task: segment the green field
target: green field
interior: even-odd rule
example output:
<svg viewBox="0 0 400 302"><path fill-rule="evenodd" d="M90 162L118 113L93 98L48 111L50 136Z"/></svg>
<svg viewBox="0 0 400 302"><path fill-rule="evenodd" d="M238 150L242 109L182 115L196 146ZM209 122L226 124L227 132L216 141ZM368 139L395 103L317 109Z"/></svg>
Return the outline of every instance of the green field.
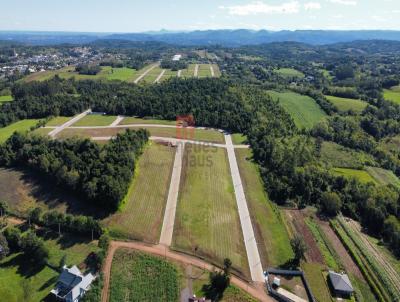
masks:
<svg viewBox="0 0 400 302"><path fill-rule="evenodd" d="M221 265L224 258L230 258L236 271L248 277L249 271L236 202L227 157L226 150L219 148L215 148L186 144L183 161L180 192L176 215L173 243L173 248L188 253L205 258L210 261Z"/></svg>
<svg viewBox="0 0 400 302"><path fill-rule="evenodd" d="M198 75L199 78L210 77L211 77L211 73L210 66L209 64L199 64Z"/></svg>
<svg viewBox="0 0 400 302"><path fill-rule="evenodd" d="M48 122L47 122L46 126L52 127L53 126L60 126L62 125L71 119L73 118L71 117L58 116L53 118Z"/></svg>
<svg viewBox="0 0 400 302"><path fill-rule="evenodd" d="M366 153L347 148L332 142L323 142L320 155L321 160L327 164L333 167L350 168L361 169L367 165L375 165L376 163L373 157Z"/></svg>
<svg viewBox="0 0 400 302"><path fill-rule="evenodd" d="M162 302L166 301L175 302L179 301L180 286L177 266L159 258L127 249L118 249L115 254L112 265L111 272L109 302L134 301L158 301Z"/></svg>
<svg viewBox="0 0 400 302"><path fill-rule="evenodd" d="M186 78L190 78L194 77L194 73L195 67L196 64L189 64L187 68L183 70L182 69L181 76L181 77Z"/></svg>
<svg viewBox="0 0 400 302"><path fill-rule="evenodd" d="M392 101L398 104L400 104L400 86L396 86L389 89L384 89L383 92L384 98L387 100Z"/></svg>
<svg viewBox="0 0 400 302"><path fill-rule="evenodd" d="M151 124L170 125L176 125L176 121L161 120L157 119L146 118L126 117L120 122L120 125L140 124Z"/></svg>
<svg viewBox="0 0 400 302"><path fill-rule="evenodd" d="M274 99L279 101L282 106L292 117L297 127L300 128L310 129L322 119L327 115L325 113L312 98L306 96L291 92L284 92L268 91L268 94Z"/></svg>
<svg viewBox="0 0 400 302"><path fill-rule="evenodd" d="M163 69L158 66L157 66L147 73L145 77L141 79L140 83L152 84L155 82L157 78L161 73Z"/></svg>
<svg viewBox="0 0 400 302"><path fill-rule="evenodd" d="M400 189L400 181L395 174L391 171L376 167L367 167L366 170L379 184L384 185L388 185L390 184L395 186Z"/></svg>
<svg viewBox="0 0 400 302"><path fill-rule="evenodd" d="M338 176L342 176L346 178L354 178L363 183L370 183L377 184L377 182L367 171L363 170L352 169L344 168L333 168L332 170L333 174Z"/></svg>
<svg viewBox="0 0 400 302"><path fill-rule="evenodd" d="M305 76L303 73L295 69L291 68L282 68L275 70L275 72L282 76L286 78L304 78Z"/></svg>
<svg viewBox="0 0 400 302"><path fill-rule="evenodd" d="M173 77L176 77L177 75L177 71L172 71L174 70L167 69L164 74L160 81L161 81L161 82Z"/></svg>
<svg viewBox="0 0 400 302"><path fill-rule="evenodd" d="M242 144L246 144L247 142L247 136L244 135L239 133L235 133L231 135L233 144L238 145Z"/></svg>
<svg viewBox="0 0 400 302"><path fill-rule="evenodd" d="M14 132L24 132L30 130L30 128L36 125L39 121L38 119L28 119L20 121L19 121L12 124L8 126L1 128L0 129L0 143L2 143L6 141Z"/></svg>
<svg viewBox="0 0 400 302"><path fill-rule="evenodd" d="M32 267L32 263L27 261L23 254L13 254L0 261L0 300L6 302L35 301L42 301L54 287L58 277L60 274L47 266L40 268ZM98 249L96 244L75 236L69 236L65 235L58 239L50 239L45 241L45 245L49 250L49 263L57 266L64 255L67 256L66 261L68 266L82 264L87 256L92 252Z"/></svg>
<svg viewBox="0 0 400 302"><path fill-rule="evenodd" d="M212 64L214 71L214 77L218 77L217 78L221 77L221 72L218 65L216 64Z"/></svg>
<svg viewBox="0 0 400 302"><path fill-rule="evenodd" d="M78 80L92 79L95 80L118 80L122 81L133 82L136 77L140 71L136 71L135 69L125 68L113 68L109 66L105 66L101 67L101 71L95 75L82 75L75 71L75 66L69 66L58 70L52 70L41 72L34 73L23 79L27 82L36 81L42 81L47 80L57 75L62 78L66 79L74 77Z"/></svg>
<svg viewBox="0 0 400 302"><path fill-rule="evenodd" d="M5 102L9 102L13 100L13 97L11 95L8 95L4 96L0 96L0 104Z"/></svg>
<svg viewBox="0 0 400 302"><path fill-rule="evenodd" d="M344 98L332 96L325 96L339 111L344 112L351 110L358 114L359 114L366 108L368 104L365 102L361 100L355 99Z"/></svg>
<svg viewBox="0 0 400 302"><path fill-rule="evenodd" d="M116 119L118 117L114 116L102 115L94 114L90 114L85 116L81 119L76 122L72 125L73 127L86 126L108 126L113 123Z"/></svg>
<svg viewBox="0 0 400 302"><path fill-rule="evenodd" d="M283 264L291 259L293 255L288 234L284 225L279 208L270 201L265 191L258 167L255 163L251 161L251 151L247 149L236 149L235 151L241 177L255 232L257 240L263 267L278 266Z"/></svg>
<svg viewBox="0 0 400 302"><path fill-rule="evenodd" d="M104 223L110 230L110 234L116 237L141 240L146 242L157 243L159 239L169 187L172 168L174 160L175 148L153 143L146 148L137 165L134 179L128 193L120 210L105 220Z"/></svg>
<svg viewBox="0 0 400 302"><path fill-rule="evenodd" d="M333 301L332 296L331 298L330 292L326 278L327 278L324 273L324 267L317 263L303 263L302 266L305 276L313 294L317 301L322 301L326 302ZM343 301L347 301L347 299L343 299Z"/></svg>

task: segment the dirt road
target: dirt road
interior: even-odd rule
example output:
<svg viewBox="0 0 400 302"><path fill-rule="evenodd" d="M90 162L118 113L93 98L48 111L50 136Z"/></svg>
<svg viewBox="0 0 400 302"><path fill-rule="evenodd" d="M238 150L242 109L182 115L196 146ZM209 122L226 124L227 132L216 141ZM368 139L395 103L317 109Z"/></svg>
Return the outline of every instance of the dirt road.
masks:
<svg viewBox="0 0 400 302"><path fill-rule="evenodd" d="M150 67L134 81L135 84L139 83L148 73L156 67L159 65L157 64L155 64Z"/></svg>
<svg viewBox="0 0 400 302"><path fill-rule="evenodd" d="M55 136L66 128L71 126L71 125L75 123L91 112L91 109L89 109L84 112L71 119L62 125L58 127L57 127L49 133L49 136L54 138Z"/></svg>
<svg viewBox="0 0 400 302"><path fill-rule="evenodd" d="M211 77L215 77L215 74L214 69L212 65L210 65L210 67Z"/></svg>
<svg viewBox="0 0 400 302"><path fill-rule="evenodd" d="M199 66L197 63L195 66L194 73L194 77L198 77L198 74Z"/></svg>
<svg viewBox="0 0 400 302"><path fill-rule="evenodd" d="M112 261L115 251L119 248L124 248L133 249L159 256L182 263L186 265L191 265L211 271L218 268L197 258L189 256L185 254L178 253L170 250L166 247L161 245L147 245L137 242L126 242L112 241L103 267L103 271L104 283L102 291L102 302L107 302L110 285L110 277ZM231 279L231 283L249 294L258 300L264 302L271 302L275 301L273 298L267 295L265 287L263 283L254 283L250 284L232 275Z"/></svg>
<svg viewBox="0 0 400 302"><path fill-rule="evenodd" d="M167 70L163 69L154 82L155 83L159 83L161 79L164 75L166 71Z"/></svg>

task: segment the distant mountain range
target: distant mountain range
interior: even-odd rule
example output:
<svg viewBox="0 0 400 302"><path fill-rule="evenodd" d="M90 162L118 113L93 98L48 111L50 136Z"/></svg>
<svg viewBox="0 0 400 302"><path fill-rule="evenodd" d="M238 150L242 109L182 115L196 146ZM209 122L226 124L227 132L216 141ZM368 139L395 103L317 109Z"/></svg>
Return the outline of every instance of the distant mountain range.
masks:
<svg viewBox="0 0 400 302"><path fill-rule="evenodd" d="M136 33L121 33L117 34L103 33L80 33L58 32L30 32L0 31L0 40L19 42L35 45L39 45L62 44L66 43L73 44L84 44L93 42L97 40L122 40L138 42L162 42L175 45L186 45L190 46L199 45L215 45L230 46L255 45L274 42L280 42L289 41L305 43L313 45L321 45L355 41L356 40L389 40L400 41L400 31L373 30L333 31L322 30L272 31L263 30L257 31L242 29L236 30L213 30L182 32L172 32L164 30L158 32Z"/></svg>

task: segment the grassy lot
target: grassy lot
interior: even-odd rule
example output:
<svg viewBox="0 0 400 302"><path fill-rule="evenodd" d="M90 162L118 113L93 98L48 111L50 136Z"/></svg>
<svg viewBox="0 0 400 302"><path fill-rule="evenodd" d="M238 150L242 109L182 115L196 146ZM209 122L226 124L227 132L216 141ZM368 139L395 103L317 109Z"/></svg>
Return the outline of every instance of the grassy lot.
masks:
<svg viewBox="0 0 400 302"><path fill-rule="evenodd" d="M235 133L231 135L233 144L238 144L236 145L245 144L247 143L247 136L244 135L239 133Z"/></svg>
<svg viewBox="0 0 400 302"><path fill-rule="evenodd" d="M120 210L108 218L104 220L105 225L110 228L110 234L116 237L140 240L153 243L157 243L159 239L164 213L165 205L167 198L172 168L174 160L175 148L165 146L153 143L145 149L144 153L141 157L137 166L136 174L128 193Z"/></svg>
<svg viewBox="0 0 400 302"><path fill-rule="evenodd" d="M113 123L116 119L118 117L114 116L102 115L92 114L90 114L85 116L72 125L72 126L76 127L81 126L108 126Z"/></svg>
<svg viewBox="0 0 400 302"><path fill-rule="evenodd" d="M354 111L354 112L359 114L366 108L368 104L365 102L361 100L357 99L344 98L332 96L325 96L334 106L338 108L338 110L342 112L346 112L350 110Z"/></svg>
<svg viewBox="0 0 400 302"><path fill-rule="evenodd" d="M175 126L176 125L176 121L161 120L157 119L146 118L126 117L120 122L120 125L140 124L154 124L167 125L171 125Z"/></svg>
<svg viewBox="0 0 400 302"><path fill-rule="evenodd" d="M293 256L291 247L289 237L282 219L283 219L277 206L270 201L264 189L257 165L250 160L251 156L251 150L245 149L236 149L235 151L239 167L241 177L253 224L259 246L260 255L264 267L271 266L278 266L283 264L290 260Z"/></svg>
<svg viewBox="0 0 400 302"><path fill-rule="evenodd" d="M140 82L140 83L153 84L162 71L163 69L157 66L158 67L153 68Z"/></svg>
<svg viewBox="0 0 400 302"><path fill-rule="evenodd" d="M47 128L38 128L36 129L32 132L34 134L43 135L43 136L47 135L53 130L55 129Z"/></svg>
<svg viewBox="0 0 400 302"><path fill-rule="evenodd" d="M352 149L347 148L332 142L323 142L320 157L322 161L328 164L333 167L352 168L358 169L362 169L366 165L375 165L376 163L373 157L367 153L356 151Z"/></svg>
<svg viewBox="0 0 400 302"><path fill-rule="evenodd" d="M323 302L333 301L330 292L327 282L326 277L324 274L324 267L317 263L303 263L302 268L305 274L305 276L313 294L317 301L325 301Z"/></svg>
<svg viewBox="0 0 400 302"><path fill-rule="evenodd" d="M222 264L224 258L230 258L234 269L248 277L249 271L236 202L227 157L226 150L208 147L186 144L184 155L181 182L181 186L176 216L173 243L173 248L202 257L215 263Z"/></svg>
<svg viewBox="0 0 400 302"><path fill-rule="evenodd" d="M134 69L126 68L113 68L109 66L105 66L101 67L101 71L95 75L82 75L75 71L75 66L68 66L61 69L34 73L23 79L27 82L36 81L42 81L47 80L57 75L62 78L66 79L74 77L78 80L92 79L95 80L118 80L122 81L133 82L136 76L139 72Z"/></svg>
<svg viewBox="0 0 400 302"><path fill-rule="evenodd" d="M47 296L56 283L59 273L58 273L46 266L41 268L32 267L23 254L13 254L0 261L0 293L1 301L13 302L26 301L40 301ZM45 244L49 249L49 263L57 265L65 254L67 265L78 265L82 264L87 256L93 251L98 249L96 243L83 240L74 236L65 235L59 239L51 239L45 240Z"/></svg>
<svg viewBox="0 0 400 302"><path fill-rule="evenodd" d="M127 249L120 249L116 251L113 261L111 270L110 291L109 302L131 301L179 301L179 291L180 289L178 271L176 266L159 258Z"/></svg>
<svg viewBox="0 0 400 302"><path fill-rule="evenodd" d="M209 64L199 64L198 77L201 78L207 77L211 77L211 73L210 66Z"/></svg>
<svg viewBox="0 0 400 302"><path fill-rule="evenodd" d="M181 77L186 78L190 78L194 77L194 73L195 67L196 64L189 64L187 68L183 70L182 69Z"/></svg>
<svg viewBox="0 0 400 302"><path fill-rule="evenodd" d="M389 89L385 89L383 90L384 98L387 100L392 101L395 103L400 104L400 86L396 86Z"/></svg>
<svg viewBox="0 0 400 302"><path fill-rule="evenodd" d="M164 81L173 77L176 77L177 75L177 71L169 70L171 69L166 69L166 70L163 76L160 81L160 82Z"/></svg>
<svg viewBox="0 0 400 302"><path fill-rule="evenodd" d="M28 119L20 121L19 121L12 124L8 126L1 128L0 129L0 143L2 143L6 141L13 133L17 131L20 132L24 132L30 130L30 128L36 125L39 121L38 119Z"/></svg>
<svg viewBox="0 0 400 302"><path fill-rule="evenodd" d="M291 92L284 92L268 91L268 94L273 98L279 101L282 106L292 117L297 127L300 128L310 129L322 119L327 115L325 113L312 98L295 93Z"/></svg>
<svg viewBox="0 0 400 302"><path fill-rule="evenodd" d="M282 68L275 70L275 72L282 76L286 78L304 78L305 76L303 73L295 69L291 68Z"/></svg>
<svg viewBox="0 0 400 302"><path fill-rule="evenodd" d="M60 126L69 121L69 120L73 118L71 117L58 116L51 119L46 125L47 126Z"/></svg>
<svg viewBox="0 0 400 302"><path fill-rule="evenodd" d="M351 169L345 168L333 168L332 170L333 174L337 175L338 176L342 176L346 178L355 178L361 182L364 183L372 183L377 184L376 180L366 171L364 170Z"/></svg>
<svg viewBox="0 0 400 302"><path fill-rule="evenodd" d="M395 174L391 171L376 167L367 167L366 170L378 183L382 185L386 185L391 184L399 188L400 188L400 181Z"/></svg>
<svg viewBox="0 0 400 302"><path fill-rule="evenodd" d="M396 136L391 137L381 140L379 144L380 147L387 151L389 151L393 153L399 153L400 147L400 135L396 135Z"/></svg>
<svg viewBox="0 0 400 302"><path fill-rule="evenodd" d="M8 95L4 96L0 96L0 104L6 102L8 102L13 101L13 97L11 95Z"/></svg>
<svg viewBox="0 0 400 302"><path fill-rule="evenodd" d="M221 77L221 72L218 65L216 64L212 64L214 71L214 76L218 78Z"/></svg>

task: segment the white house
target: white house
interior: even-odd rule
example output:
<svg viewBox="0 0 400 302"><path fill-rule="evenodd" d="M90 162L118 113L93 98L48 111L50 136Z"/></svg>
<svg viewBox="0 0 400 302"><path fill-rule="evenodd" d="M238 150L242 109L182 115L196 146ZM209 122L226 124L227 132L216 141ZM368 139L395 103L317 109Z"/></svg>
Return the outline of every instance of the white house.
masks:
<svg viewBox="0 0 400 302"><path fill-rule="evenodd" d="M51 292L58 300L68 302L78 302L90 288L90 286L96 277L90 273L84 276L76 266L69 268L65 265L61 274L57 282L56 286Z"/></svg>
<svg viewBox="0 0 400 302"><path fill-rule="evenodd" d="M175 57L172 58L172 61L179 61L182 57L182 55L181 54L177 54L173 56Z"/></svg>

